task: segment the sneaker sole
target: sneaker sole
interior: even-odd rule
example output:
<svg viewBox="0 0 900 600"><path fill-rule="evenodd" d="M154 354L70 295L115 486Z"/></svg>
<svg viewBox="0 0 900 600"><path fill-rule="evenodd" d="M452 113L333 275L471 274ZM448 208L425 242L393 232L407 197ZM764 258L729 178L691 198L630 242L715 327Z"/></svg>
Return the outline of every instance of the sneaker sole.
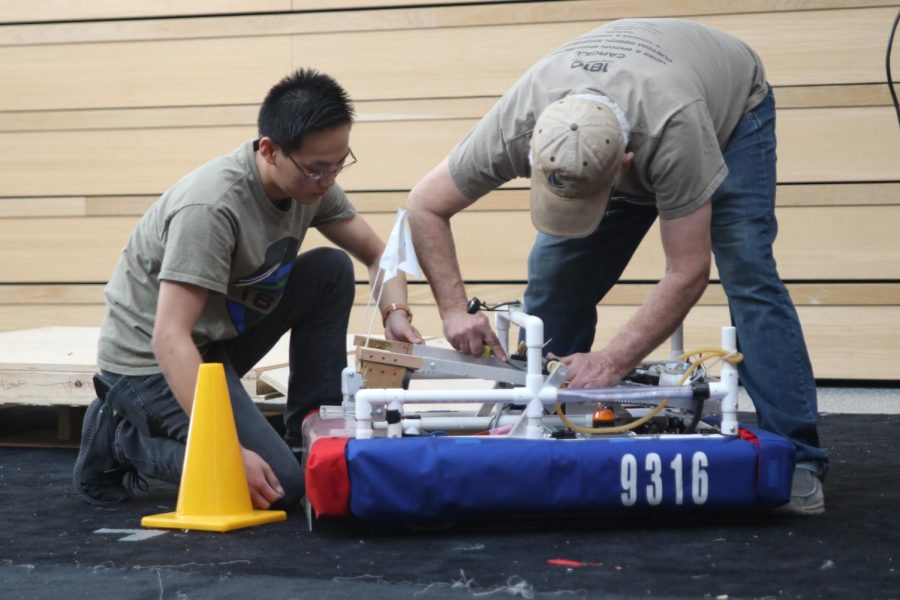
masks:
<svg viewBox="0 0 900 600"><path fill-rule="evenodd" d="M774 508L775 513L787 516L817 516L825 513L824 496L820 501L809 505L797 505L790 501L783 505Z"/></svg>
<svg viewBox="0 0 900 600"><path fill-rule="evenodd" d="M821 515L825 513L825 508L824 503L806 507L801 507L793 506L789 503L784 505L776 507L773 509L776 514L784 516L793 516L808 517Z"/></svg>
<svg viewBox="0 0 900 600"><path fill-rule="evenodd" d="M95 498L86 493L82 486L82 477L84 465L88 454L83 450L90 447L94 440L96 432L97 413L104 408L103 401L95 400L89 406L84 416L79 453L74 466L73 473L73 486L76 493L80 498L93 505L100 506L109 506L122 503L124 501L108 501Z"/></svg>

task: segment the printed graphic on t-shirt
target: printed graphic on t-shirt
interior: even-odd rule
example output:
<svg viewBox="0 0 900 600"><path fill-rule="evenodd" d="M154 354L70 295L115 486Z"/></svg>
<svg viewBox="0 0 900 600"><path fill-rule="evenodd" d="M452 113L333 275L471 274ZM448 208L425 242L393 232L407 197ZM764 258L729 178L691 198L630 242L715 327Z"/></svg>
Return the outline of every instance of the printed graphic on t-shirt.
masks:
<svg viewBox="0 0 900 600"><path fill-rule="evenodd" d="M579 69L594 73L606 73L619 60L640 56L660 64L669 64L673 62L671 58L661 50L660 44L652 38L659 37L663 34L652 24L630 21L609 26L597 33L584 36L560 48L555 54L568 53L573 56L569 67L574 70Z"/></svg>
<svg viewBox="0 0 900 600"><path fill-rule="evenodd" d="M243 333L271 312L278 304L282 296L299 248L299 239L286 237L270 245L266 252L263 265L252 273L240 278L229 286L226 302L234 327L239 334Z"/></svg>

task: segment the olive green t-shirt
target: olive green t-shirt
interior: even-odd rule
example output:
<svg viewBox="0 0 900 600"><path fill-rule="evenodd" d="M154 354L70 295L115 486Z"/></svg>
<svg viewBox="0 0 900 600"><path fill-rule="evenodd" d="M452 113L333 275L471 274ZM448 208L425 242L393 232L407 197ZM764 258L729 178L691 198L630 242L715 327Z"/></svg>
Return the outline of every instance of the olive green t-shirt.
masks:
<svg viewBox="0 0 900 600"><path fill-rule="evenodd" d="M676 19L627 19L610 22L562 46L532 66L451 152L449 160L451 174L459 190L472 201L516 177L530 177L529 146L535 121L548 104L571 94L594 94L608 96L620 106L630 124L631 134L627 150L635 153L632 169L618 184L617 191L642 196L656 202L662 219L679 217L691 212L707 201L728 174L722 153L740 117L760 103L768 92L764 68L755 51L738 39L698 23Z"/></svg>
<svg viewBox="0 0 900 600"><path fill-rule="evenodd" d="M150 346L161 280L183 282L206 288L210 292L202 313L193 330L193 339L201 351L208 343L237 337L276 307L307 229L353 217L355 210L337 184L315 203L307 206L291 200L282 210L266 196L256 164L253 141L248 141L231 153L211 161L182 178L157 201L140 220L124 248L105 291L106 310L99 338L98 364L101 369L124 375L143 375L161 371Z"/></svg>

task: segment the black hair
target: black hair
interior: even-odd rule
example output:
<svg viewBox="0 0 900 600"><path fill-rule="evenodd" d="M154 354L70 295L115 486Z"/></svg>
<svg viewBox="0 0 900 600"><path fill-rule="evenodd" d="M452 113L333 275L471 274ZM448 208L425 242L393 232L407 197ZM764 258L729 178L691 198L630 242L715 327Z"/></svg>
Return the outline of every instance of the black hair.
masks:
<svg viewBox="0 0 900 600"><path fill-rule="evenodd" d="M332 78L313 69L300 69L286 77L270 89L260 108L258 118L258 132L260 137L268 137L286 153L291 153L300 148L303 138L307 134L343 125L352 124L355 114L351 101L346 91Z"/></svg>

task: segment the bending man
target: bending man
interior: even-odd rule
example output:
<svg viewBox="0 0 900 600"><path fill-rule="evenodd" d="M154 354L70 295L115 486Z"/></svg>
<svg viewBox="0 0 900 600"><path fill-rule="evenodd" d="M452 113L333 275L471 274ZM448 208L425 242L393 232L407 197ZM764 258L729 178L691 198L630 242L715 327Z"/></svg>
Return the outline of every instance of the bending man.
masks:
<svg viewBox="0 0 900 600"><path fill-rule="evenodd" d="M772 250L777 228L775 216L775 103L758 55L742 41L700 24L676 19L630 19L608 23L555 50L528 70L437 167L414 186L408 201L411 229L419 258L437 300L446 338L460 351L477 355L485 343L504 356L485 316L466 314L466 298L448 219L479 198L516 177L531 177L531 218L539 233L529 259L525 309L543 319L551 353L563 357L573 387L612 386L673 333L707 286L713 253L745 360L739 368L741 379L755 404L760 427L791 438L798 447L791 510L812 515L824 511L822 480L827 470L827 454L819 447L815 382L795 308L777 272ZM632 319L600 350L591 352L597 322L596 305L620 277L639 244L658 216L667 270Z"/></svg>

